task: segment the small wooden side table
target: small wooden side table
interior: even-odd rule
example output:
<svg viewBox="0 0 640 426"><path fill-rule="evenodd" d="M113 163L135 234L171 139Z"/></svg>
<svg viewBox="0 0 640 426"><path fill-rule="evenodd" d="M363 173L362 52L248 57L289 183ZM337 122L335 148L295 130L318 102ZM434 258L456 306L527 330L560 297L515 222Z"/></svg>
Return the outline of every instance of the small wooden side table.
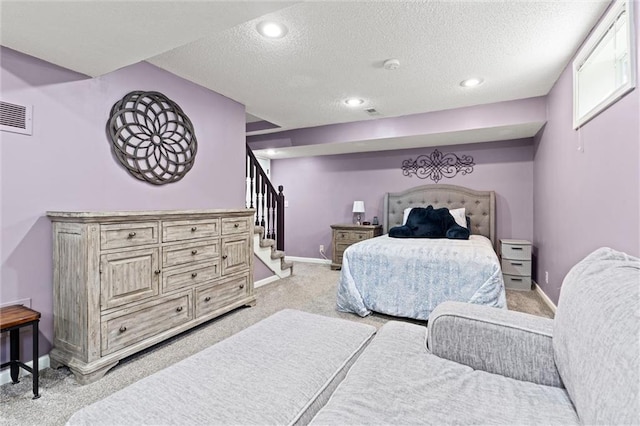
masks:
<svg viewBox="0 0 640 426"><path fill-rule="evenodd" d="M0 369L10 365L10 374L13 384L18 383L19 369L20 367L33 374L33 399L39 398L39 386L38 349L38 330L41 313L21 305L11 306L0 308L0 332L8 331L10 339L10 361L0 365ZM20 342L19 335L20 328L32 325L33 339L33 365L31 368L19 360L19 356L20 352L19 347Z"/></svg>
<svg viewBox="0 0 640 426"><path fill-rule="evenodd" d="M342 266L343 254L347 247L358 242L382 235L382 225L364 225L342 224L331 225L332 231L332 260L331 269L333 270L340 269Z"/></svg>

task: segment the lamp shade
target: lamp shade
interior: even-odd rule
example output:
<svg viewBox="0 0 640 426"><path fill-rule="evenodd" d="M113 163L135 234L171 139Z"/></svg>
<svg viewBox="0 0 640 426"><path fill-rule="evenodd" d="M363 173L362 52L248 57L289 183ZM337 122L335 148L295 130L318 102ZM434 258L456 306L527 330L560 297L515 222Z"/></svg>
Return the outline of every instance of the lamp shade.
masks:
<svg viewBox="0 0 640 426"><path fill-rule="evenodd" d="M354 201L353 208L353 213L364 213L365 211L364 202L362 201Z"/></svg>

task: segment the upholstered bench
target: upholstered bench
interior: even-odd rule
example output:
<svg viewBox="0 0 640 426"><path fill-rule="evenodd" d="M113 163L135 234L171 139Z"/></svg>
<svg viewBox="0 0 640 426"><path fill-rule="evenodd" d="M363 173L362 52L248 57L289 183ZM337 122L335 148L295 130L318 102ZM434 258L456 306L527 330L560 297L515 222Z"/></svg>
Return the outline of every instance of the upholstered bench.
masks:
<svg viewBox="0 0 640 426"><path fill-rule="evenodd" d="M376 331L375 327L350 321L320 316L293 310L283 310L212 346L165 369L147 377L75 413L67 423L72 425L125 424L306 424L325 403Z"/></svg>

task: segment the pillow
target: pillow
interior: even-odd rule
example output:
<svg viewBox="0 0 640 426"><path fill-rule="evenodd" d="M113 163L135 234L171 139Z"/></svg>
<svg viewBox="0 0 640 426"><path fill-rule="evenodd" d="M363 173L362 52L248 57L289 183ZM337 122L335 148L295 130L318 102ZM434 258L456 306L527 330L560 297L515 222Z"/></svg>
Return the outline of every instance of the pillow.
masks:
<svg viewBox="0 0 640 426"><path fill-rule="evenodd" d="M421 208L425 208L428 206L417 206L413 207L409 207L405 209L404 209L402 225L406 225L408 217L412 209L415 208L419 207Z"/></svg>
<svg viewBox="0 0 640 426"><path fill-rule="evenodd" d="M453 224L446 232L446 238L451 239L456 239L469 240L470 232L468 228L459 226L458 224Z"/></svg>
<svg viewBox="0 0 640 426"><path fill-rule="evenodd" d="M466 228L468 228L467 224L467 220L465 216L466 210L465 212L465 208L459 208L457 209L449 210L450 213L453 217L456 223L460 226Z"/></svg>
<svg viewBox="0 0 640 426"><path fill-rule="evenodd" d="M389 230L389 237L396 238L412 238L413 236L411 229L408 226L404 225L403 226L399 226L393 227Z"/></svg>
<svg viewBox="0 0 640 426"><path fill-rule="evenodd" d="M412 209L407 220L406 226L411 230L414 237L435 238L444 238L448 229L453 225L455 225L455 221L449 213L448 208L441 208L435 209L430 205L426 208L417 207Z"/></svg>
<svg viewBox="0 0 640 426"><path fill-rule="evenodd" d="M427 208L419 207L409 208L408 216L405 225L394 227L389 230L389 237L400 238L438 238L465 239L469 239L469 231L466 227L462 227L457 224L447 208L441 208L435 209L430 204Z"/></svg>
<svg viewBox="0 0 640 426"><path fill-rule="evenodd" d="M456 209L450 210L449 211L458 225L465 228L469 228L469 218L465 216L466 212L465 208L460 208ZM410 207L405 209L404 208L403 216L403 220L401 224L406 225L408 217L411 211L414 207ZM415 206L418 207L425 208L420 206Z"/></svg>

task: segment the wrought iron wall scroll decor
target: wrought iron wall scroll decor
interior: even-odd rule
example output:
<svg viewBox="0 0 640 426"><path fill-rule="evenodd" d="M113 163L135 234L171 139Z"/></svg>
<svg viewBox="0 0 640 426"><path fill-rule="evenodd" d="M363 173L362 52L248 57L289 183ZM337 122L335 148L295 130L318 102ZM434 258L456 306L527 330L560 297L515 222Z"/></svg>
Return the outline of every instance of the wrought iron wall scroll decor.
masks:
<svg viewBox="0 0 640 426"><path fill-rule="evenodd" d="M451 178L460 173L464 175L472 173L474 164L473 157L464 154L460 157L452 153L442 154L437 149L429 155L419 155L415 160L410 159L403 161L402 165L403 175L410 177L415 174L418 178L423 179L429 178L436 183L444 177Z"/></svg>
<svg viewBox="0 0 640 426"><path fill-rule="evenodd" d="M177 104L161 93L153 92L134 91L127 94L112 107L107 126L107 132L112 144L112 151L121 164L136 178L157 185L179 181L192 168L197 150L197 142L192 123Z"/></svg>

